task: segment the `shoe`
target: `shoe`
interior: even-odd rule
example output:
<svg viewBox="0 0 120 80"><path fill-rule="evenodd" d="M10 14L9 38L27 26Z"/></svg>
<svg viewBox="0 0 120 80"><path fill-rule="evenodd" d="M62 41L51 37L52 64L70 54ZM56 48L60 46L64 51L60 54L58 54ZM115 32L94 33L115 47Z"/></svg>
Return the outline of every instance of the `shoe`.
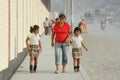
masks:
<svg viewBox="0 0 120 80"><path fill-rule="evenodd" d="M77 72L81 71L79 70L80 66L77 66Z"/></svg>
<svg viewBox="0 0 120 80"><path fill-rule="evenodd" d="M80 72L80 70L77 70L77 72Z"/></svg>
<svg viewBox="0 0 120 80"><path fill-rule="evenodd" d="M55 71L55 74L58 74L59 72L60 71Z"/></svg>
<svg viewBox="0 0 120 80"><path fill-rule="evenodd" d="M33 71L35 74L37 67L37 65L34 65L34 71Z"/></svg>
<svg viewBox="0 0 120 80"><path fill-rule="evenodd" d="M74 72L77 72L77 69L74 69Z"/></svg>
<svg viewBox="0 0 120 80"><path fill-rule="evenodd" d="M74 66L74 72L77 72L77 66Z"/></svg>
<svg viewBox="0 0 120 80"><path fill-rule="evenodd" d="M66 73L65 69L64 71L63 69L62 73Z"/></svg>
<svg viewBox="0 0 120 80"><path fill-rule="evenodd" d="M33 71L33 65L30 65L30 73L34 72Z"/></svg>

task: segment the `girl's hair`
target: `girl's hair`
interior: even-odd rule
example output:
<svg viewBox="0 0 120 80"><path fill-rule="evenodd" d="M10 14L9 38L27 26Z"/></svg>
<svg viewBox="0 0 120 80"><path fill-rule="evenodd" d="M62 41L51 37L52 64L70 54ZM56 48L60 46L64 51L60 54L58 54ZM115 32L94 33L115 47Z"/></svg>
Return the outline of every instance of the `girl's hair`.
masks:
<svg viewBox="0 0 120 80"><path fill-rule="evenodd" d="M80 31L81 34L81 28L79 27L75 27L74 32L75 34L76 31Z"/></svg>
<svg viewBox="0 0 120 80"><path fill-rule="evenodd" d="M32 34L35 30L39 29L39 26L38 25L34 25L30 27L30 31Z"/></svg>
<svg viewBox="0 0 120 80"><path fill-rule="evenodd" d="M30 27L30 33L33 33L33 28L35 27L31 26Z"/></svg>

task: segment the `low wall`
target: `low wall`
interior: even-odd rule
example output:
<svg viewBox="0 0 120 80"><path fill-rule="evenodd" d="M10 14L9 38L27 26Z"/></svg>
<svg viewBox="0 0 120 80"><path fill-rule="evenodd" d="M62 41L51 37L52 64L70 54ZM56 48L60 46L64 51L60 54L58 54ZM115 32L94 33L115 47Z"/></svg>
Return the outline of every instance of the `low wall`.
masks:
<svg viewBox="0 0 120 80"><path fill-rule="evenodd" d="M10 79L20 65L23 61L25 58L27 54L27 49L26 48L22 50L24 51L22 52L19 54L18 54L17 58L13 59L15 60L10 61L9 66L8 68L0 72L0 80L10 80Z"/></svg>

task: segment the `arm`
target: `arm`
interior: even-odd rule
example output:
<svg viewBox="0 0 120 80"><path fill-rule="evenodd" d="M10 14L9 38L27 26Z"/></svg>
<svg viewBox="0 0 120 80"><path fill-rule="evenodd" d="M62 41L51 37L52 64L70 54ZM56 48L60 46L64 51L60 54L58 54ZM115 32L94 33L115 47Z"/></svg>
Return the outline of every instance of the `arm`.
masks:
<svg viewBox="0 0 120 80"><path fill-rule="evenodd" d="M28 43L29 39L29 37L27 37L26 40L26 45L29 52L30 48L30 47Z"/></svg>
<svg viewBox="0 0 120 80"><path fill-rule="evenodd" d="M39 41L39 45L41 53L42 51L42 47L40 39Z"/></svg>
<svg viewBox="0 0 120 80"><path fill-rule="evenodd" d="M87 52L88 50L83 41L82 40L82 45L85 49Z"/></svg>
<svg viewBox="0 0 120 80"><path fill-rule="evenodd" d="M55 33L53 29L51 37L51 46L54 47L54 41Z"/></svg>
<svg viewBox="0 0 120 80"><path fill-rule="evenodd" d="M66 40L65 41L66 44L69 44L70 42L70 40L72 36L72 31L70 30L68 34L68 36Z"/></svg>

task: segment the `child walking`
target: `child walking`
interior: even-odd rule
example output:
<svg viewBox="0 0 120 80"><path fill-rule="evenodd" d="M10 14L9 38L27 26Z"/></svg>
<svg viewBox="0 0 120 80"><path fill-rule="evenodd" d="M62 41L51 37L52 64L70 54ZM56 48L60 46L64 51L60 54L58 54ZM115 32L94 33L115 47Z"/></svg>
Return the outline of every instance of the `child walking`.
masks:
<svg viewBox="0 0 120 80"><path fill-rule="evenodd" d="M29 53L30 59L30 72L33 73L31 72L36 72L37 67L38 57L39 53L42 52L42 48L40 38L38 34L39 32L39 26L37 25L32 26L30 27L30 31L31 35L30 33L26 39L26 45Z"/></svg>
<svg viewBox="0 0 120 80"><path fill-rule="evenodd" d="M74 72L79 72L80 70L79 71L80 65L80 59L82 55L82 47L84 47L87 52L88 50L84 43L83 44L83 40L81 36L80 35L81 31L80 27L76 27L74 30L74 36L73 34L71 42L72 44L72 52L73 62L74 68Z"/></svg>

